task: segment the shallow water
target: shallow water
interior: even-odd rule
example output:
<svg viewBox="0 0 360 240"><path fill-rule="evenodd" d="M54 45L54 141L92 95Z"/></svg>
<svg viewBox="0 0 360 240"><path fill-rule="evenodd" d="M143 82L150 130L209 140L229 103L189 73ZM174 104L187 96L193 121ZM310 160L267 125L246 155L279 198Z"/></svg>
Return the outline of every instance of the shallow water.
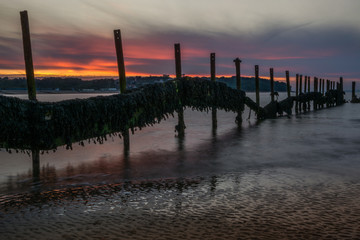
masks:
<svg viewBox="0 0 360 240"><path fill-rule="evenodd" d="M11 154L0 151L0 207L0 235L8 238L21 239L28 237L42 239L79 239L89 236L101 239L257 239L317 239L326 238L349 239L360 238L360 207L358 203L360 196L360 105L346 103L344 106L256 123L253 113L251 120L247 122L248 112L243 113L244 120L240 129L235 123L236 114L218 111L218 128L214 132L211 126L211 114L185 110L186 135L184 140L175 137L174 129L177 119L171 118L161 124L138 131L131 138L131 151L128 157L123 155L122 140L118 138L111 139L103 144L87 144L83 147L75 145L73 152L60 147L55 153L41 155L41 183L33 183L30 158L25 154ZM261 94L262 105L269 101L268 94Z"/></svg>

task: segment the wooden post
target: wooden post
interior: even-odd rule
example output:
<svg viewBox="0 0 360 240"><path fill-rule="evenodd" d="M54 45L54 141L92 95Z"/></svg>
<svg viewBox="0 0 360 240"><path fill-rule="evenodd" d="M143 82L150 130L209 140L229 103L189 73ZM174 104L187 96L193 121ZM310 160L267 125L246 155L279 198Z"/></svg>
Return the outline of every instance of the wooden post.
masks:
<svg viewBox="0 0 360 240"><path fill-rule="evenodd" d="M286 71L286 77L287 91L288 99L291 95L290 90L290 82L289 71Z"/></svg>
<svg viewBox="0 0 360 240"><path fill-rule="evenodd" d="M317 82L318 84L318 80L315 76L314 78L314 92L316 93L318 89ZM315 99L313 102L313 106L314 110L317 110L317 102Z"/></svg>
<svg viewBox="0 0 360 240"><path fill-rule="evenodd" d="M326 93L328 93L330 89L330 82L327 78L326 83ZM327 109L330 105L328 100L326 103L326 104Z"/></svg>
<svg viewBox="0 0 360 240"><path fill-rule="evenodd" d="M181 56L180 47L180 43L175 43L177 44L174 44L175 53L175 57L176 73L176 78L179 79L180 79L182 74L181 65Z"/></svg>
<svg viewBox="0 0 360 240"><path fill-rule="evenodd" d="M21 11L20 14L22 31L23 45L24 54L25 66L27 81L28 98L31 100L36 101L36 89L34 73L32 54L31 41L29 24L28 15L27 11ZM40 182L40 150L34 146L31 151L32 159L33 182Z"/></svg>
<svg viewBox="0 0 360 240"><path fill-rule="evenodd" d="M177 44L174 44L175 55L176 79L180 80L182 76L181 67L181 58L180 43L175 43ZM183 138L185 135L185 130L184 115L184 111L182 106L177 112L178 112L178 125L175 127L177 132L178 132L178 137Z"/></svg>
<svg viewBox="0 0 360 240"><path fill-rule="evenodd" d="M237 57L234 61L236 69L236 85L238 90L242 89L241 88L241 81L240 68L240 64L242 61L238 58Z"/></svg>
<svg viewBox="0 0 360 240"><path fill-rule="evenodd" d="M274 72L273 68L270 68L270 82L271 98L271 102L274 102Z"/></svg>
<svg viewBox="0 0 360 240"><path fill-rule="evenodd" d="M260 99L259 90L260 92L259 85L259 66L257 65L255 65L255 79L256 95L256 103L259 108L260 104Z"/></svg>
<svg viewBox="0 0 360 240"><path fill-rule="evenodd" d="M340 77L340 95L339 93L340 99L340 104L343 104L344 102L344 96L343 91L344 93L343 86L343 77Z"/></svg>
<svg viewBox="0 0 360 240"><path fill-rule="evenodd" d="M304 93L308 92L307 91L307 84L308 80L307 82L307 76L304 76Z"/></svg>
<svg viewBox="0 0 360 240"><path fill-rule="evenodd" d="M299 75L299 95L303 94L302 93L302 75ZM301 107L302 103L300 101L299 106L299 110L301 113L302 109L302 105Z"/></svg>
<svg viewBox="0 0 360 240"><path fill-rule="evenodd" d="M324 96L325 92L325 79L322 79L322 93Z"/></svg>
<svg viewBox="0 0 360 240"><path fill-rule="evenodd" d="M119 79L120 93L123 94L126 92L126 79L125 66L123 52L122 41L120 28L116 30L114 30L114 37L117 60L118 68ZM121 134L123 135L124 149L124 154L126 157L129 153L130 147L130 139L129 130L128 128Z"/></svg>
<svg viewBox="0 0 360 240"><path fill-rule="evenodd" d="M215 62L215 53L211 53L210 56L210 67L211 77L211 81L215 82L216 80ZM216 133L217 123L217 110L214 106L212 109L212 126L213 134ZM210 94L215 94L213 93L212 93Z"/></svg>
<svg viewBox="0 0 360 240"><path fill-rule="evenodd" d="M310 76L308 76L308 91L310 94ZM308 105L308 110L309 112L311 108L310 104L311 105L309 100Z"/></svg>
<svg viewBox="0 0 360 240"><path fill-rule="evenodd" d="M23 44L24 56L26 73L28 94L29 100L36 100L36 88L35 83L34 72L32 54L31 44L30 31L28 17L27 11L23 11L21 12L20 12L22 31Z"/></svg>
<svg viewBox="0 0 360 240"><path fill-rule="evenodd" d="M238 58L236 58L233 62L235 63L236 71L236 84L237 90L241 90L241 81L240 64L242 61ZM242 112L240 111L237 112L236 122L239 128L241 126L242 120Z"/></svg>
<svg viewBox="0 0 360 240"><path fill-rule="evenodd" d="M215 76L216 71L215 66L215 53L211 53L210 56L210 66L211 70L210 68L211 74L211 81L215 81L216 75Z"/></svg>
<svg viewBox="0 0 360 240"><path fill-rule="evenodd" d="M299 74L296 74L296 98L298 98L299 94ZM299 106L298 101L297 99L296 101L295 107L295 111L297 114L299 110L298 109L298 104Z"/></svg>
<svg viewBox="0 0 360 240"><path fill-rule="evenodd" d="M121 36L121 32L118 28L117 30L114 30L114 36L115 44L117 59L118 67L119 81L120 89L120 93L125 93L126 89L126 80L125 69L123 53L122 42Z"/></svg>
<svg viewBox="0 0 360 240"><path fill-rule="evenodd" d="M352 83L352 101L355 101L356 99L355 88L356 90L356 83L354 80Z"/></svg>

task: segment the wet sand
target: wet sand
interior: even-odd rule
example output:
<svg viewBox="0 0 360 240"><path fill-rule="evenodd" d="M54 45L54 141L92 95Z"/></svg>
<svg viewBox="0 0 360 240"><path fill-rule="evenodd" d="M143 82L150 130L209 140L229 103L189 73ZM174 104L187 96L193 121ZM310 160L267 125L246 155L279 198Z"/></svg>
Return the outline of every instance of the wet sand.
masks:
<svg viewBox="0 0 360 240"><path fill-rule="evenodd" d="M360 207L358 203L360 195L360 184L341 180L327 174L321 176L316 172L306 172L290 168L278 168L244 173L235 173L218 176L209 176L204 178L156 180L140 182L81 186L44 192L21 195L2 200L0 219L0 233L3 239L360 239Z"/></svg>

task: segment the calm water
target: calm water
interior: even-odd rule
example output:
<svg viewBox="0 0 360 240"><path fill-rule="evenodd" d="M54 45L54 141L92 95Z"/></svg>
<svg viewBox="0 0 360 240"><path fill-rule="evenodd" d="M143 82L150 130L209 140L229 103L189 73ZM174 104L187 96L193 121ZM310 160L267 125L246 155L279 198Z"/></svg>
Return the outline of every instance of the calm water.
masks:
<svg viewBox="0 0 360 240"><path fill-rule="evenodd" d="M90 143L84 147L74 144L74 150L70 151L60 147L55 153L41 154L41 183L33 183L30 157L25 154L0 151L0 201L2 212L0 216L0 233L11 238L21 239L25 236L31 236L35 238L76 239L88 236L121 239L238 239L258 237L262 239L279 238L307 239L332 238L360 238L360 208L358 204L360 197L360 105L346 103L344 106L256 123L254 113L248 121L249 113L247 109L243 115L244 120L240 129L234 122L236 115L230 112L218 111L218 128L214 131L211 125L211 114L185 110L186 137L182 140L175 137L174 128L178 119L171 118L161 124L138 131L131 135L131 151L128 157L123 155L122 140L118 138L110 139L102 145ZM40 101L51 101L77 97L88 97L92 95L39 95ZM261 97L263 107L269 100L269 94L262 93ZM63 227L70 230L66 233L62 232ZM32 227L35 221L38 227Z"/></svg>

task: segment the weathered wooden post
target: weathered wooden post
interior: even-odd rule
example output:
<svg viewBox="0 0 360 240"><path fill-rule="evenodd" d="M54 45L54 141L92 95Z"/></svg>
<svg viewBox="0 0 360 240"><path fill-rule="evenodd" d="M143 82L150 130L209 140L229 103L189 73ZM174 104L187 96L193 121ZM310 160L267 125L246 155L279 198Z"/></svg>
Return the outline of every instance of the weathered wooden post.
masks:
<svg viewBox="0 0 360 240"><path fill-rule="evenodd" d="M288 99L291 95L290 90L290 82L289 71L286 71L286 79L287 89L287 93Z"/></svg>
<svg viewBox="0 0 360 240"><path fill-rule="evenodd" d="M352 100L350 101L356 101L356 96L355 92L356 88L356 83L354 80L352 83Z"/></svg>
<svg viewBox="0 0 360 240"><path fill-rule="evenodd" d="M31 44L30 31L27 11L24 11L20 12L22 31L23 44L24 56L26 72L27 82L28 94L29 100L36 100L36 90L33 65L32 52Z"/></svg>
<svg viewBox="0 0 360 240"><path fill-rule="evenodd" d="M210 67L211 77L211 81L215 82L216 81L216 77L215 60L215 53L211 53L210 56ZM214 106L212 109L212 124L213 134L217 133L215 132L217 127L217 110ZM214 96L214 93L210 93L213 94Z"/></svg>
<svg viewBox="0 0 360 240"><path fill-rule="evenodd" d="M343 77L340 77L340 88L339 92L340 91L339 95L340 99L340 104L343 104L344 102L344 97L343 82Z"/></svg>
<svg viewBox="0 0 360 240"><path fill-rule="evenodd" d="M259 84L259 66L257 65L255 65L255 80L256 96L256 103L259 108L260 104L260 96L259 91L260 91L259 87L260 89Z"/></svg>
<svg viewBox="0 0 360 240"><path fill-rule="evenodd" d="M176 43L175 45L174 43L175 57L176 76L176 79L180 80L182 76L181 63L181 58L180 43ZM176 127L177 133L178 131L178 136L181 138L185 136L185 130L184 115L184 111L182 105L177 112L178 112L178 124Z"/></svg>
<svg viewBox="0 0 360 240"><path fill-rule="evenodd" d="M30 31L28 16L27 11L21 11L20 14L22 30L23 45L25 65L26 74L27 80L28 98L33 101L37 101L36 96L36 90L34 72L32 54L31 42ZM40 150L36 147L32 147L31 152L32 157L32 161L33 181L37 183L40 179Z"/></svg>
<svg viewBox="0 0 360 240"><path fill-rule="evenodd" d="M118 68L119 80L120 94L124 94L126 90L126 80L125 67L122 44L121 33L120 29L116 29L118 30L114 30L114 35L115 45L117 60ZM122 133L123 137L124 147L124 154L127 155L129 154L130 146L130 139L128 126L126 126L127 129Z"/></svg>
<svg viewBox="0 0 360 240"><path fill-rule="evenodd" d="M317 93L318 87L318 81L317 77L314 77L314 92ZM314 110L317 110L317 103L316 98L313 102L313 106Z"/></svg>
<svg viewBox="0 0 360 240"><path fill-rule="evenodd" d="M328 93L330 89L330 82L327 78L326 83L326 92ZM330 104L328 100L327 99L326 105L327 109L330 105Z"/></svg>
<svg viewBox="0 0 360 240"><path fill-rule="evenodd" d="M308 76L308 91L310 94L310 76ZM309 100L308 105L308 110L309 112L311 108L310 104L311 105Z"/></svg>
<svg viewBox="0 0 360 240"><path fill-rule="evenodd" d="M307 84L308 80L307 82L307 76L304 76L304 93L308 92L307 91Z"/></svg>
<svg viewBox="0 0 360 240"><path fill-rule="evenodd" d="M274 99L274 72L273 68L270 68L270 84L271 98L271 102L272 102L276 101Z"/></svg>
<svg viewBox="0 0 360 240"><path fill-rule="evenodd" d="M242 61L238 58L236 58L233 62L235 63L236 71L236 85L238 90L241 90L241 81L240 64ZM236 123L237 123L239 127L242 121L242 112L237 112Z"/></svg>
<svg viewBox="0 0 360 240"><path fill-rule="evenodd" d="M303 94L302 93L302 75L299 75L299 95ZM301 113L302 109L302 105L301 107L302 103L300 101L299 106L299 110Z"/></svg>
<svg viewBox="0 0 360 240"><path fill-rule="evenodd" d="M298 105L298 99L297 99L299 95L299 74L296 74L296 102L295 107L295 111L297 114L299 110L298 107L299 103Z"/></svg>
<svg viewBox="0 0 360 240"><path fill-rule="evenodd" d="M175 45L174 43L175 55L175 60L176 74L176 78L179 79L180 79L182 75L181 62L181 58L180 43L176 43Z"/></svg>
<svg viewBox="0 0 360 240"><path fill-rule="evenodd" d="M322 79L322 93L324 96L325 92L325 79Z"/></svg>
<svg viewBox="0 0 360 240"><path fill-rule="evenodd" d="M236 85L238 90L242 89L241 88L241 81L240 68L240 64L242 61L238 58L237 57L234 61L236 69Z"/></svg>

